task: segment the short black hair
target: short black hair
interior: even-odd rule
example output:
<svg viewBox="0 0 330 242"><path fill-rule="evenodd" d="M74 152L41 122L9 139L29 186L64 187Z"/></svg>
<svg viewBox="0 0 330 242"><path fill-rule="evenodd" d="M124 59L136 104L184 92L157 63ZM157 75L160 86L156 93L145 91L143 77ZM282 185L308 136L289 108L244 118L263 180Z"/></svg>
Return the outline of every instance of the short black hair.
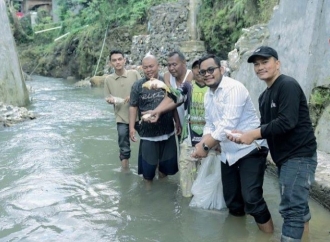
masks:
<svg viewBox="0 0 330 242"><path fill-rule="evenodd" d="M177 54L179 57L179 58L182 62L186 62L186 59L183 53L178 50L175 50L173 51L168 54L168 58L172 57Z"/></svg>
<svg viewBox="0 0 330 242"><path fill-rule="evenodd" d="M193 61L191 68L194 69L196 67L200 68L199 67L199 63L200 59L197 59Z"/></svg>
<svg viewBox="0 0 330 242"><path fill-rule="evenodd" d="M220 67L221 67L221 63L220 58L213 54L208 54L204 56L199 59L199 65L201 65L201 63L208 59L213 59L216 64Z"/></svg>
<svg viewBox="0 0 330 242"><path fill-rule="evenodd" d="M111 56L114 54L121 54L124 58L124 53L120 50L114 50L110 51L109 57L111 60Z"/></svg>

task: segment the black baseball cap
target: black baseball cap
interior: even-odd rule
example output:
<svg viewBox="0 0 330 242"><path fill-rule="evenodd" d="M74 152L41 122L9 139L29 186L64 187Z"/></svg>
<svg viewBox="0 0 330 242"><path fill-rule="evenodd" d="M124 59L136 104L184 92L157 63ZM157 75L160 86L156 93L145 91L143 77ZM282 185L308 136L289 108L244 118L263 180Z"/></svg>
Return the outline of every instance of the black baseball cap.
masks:
<svg viewBox="0 0 330 242"><path fill-rule="evenodd" d="M272 48L268 46L261 46L257 48L248 59L247 61L248 63L252 63L254 60L256 56L267 57L265 58L273 57L277 59L278 59L278 55L276 51Z"/></svg>

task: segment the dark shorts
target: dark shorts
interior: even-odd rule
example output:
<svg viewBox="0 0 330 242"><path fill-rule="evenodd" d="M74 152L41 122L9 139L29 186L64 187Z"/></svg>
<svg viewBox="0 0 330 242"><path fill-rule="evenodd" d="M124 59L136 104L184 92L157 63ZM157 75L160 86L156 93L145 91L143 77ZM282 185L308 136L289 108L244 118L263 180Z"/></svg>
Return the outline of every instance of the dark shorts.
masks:
<svg viewBox="0 0 330 242"><path fill-rule="evenodd" d="M173 175L178 172L177 153L177 147L175 137L173 134L168 140L156 141L140 140L139 154L138 163L138 174L143 174L143 177L147 180L153 180L157 166L158 166L159 171L166 175Z"/></svg>

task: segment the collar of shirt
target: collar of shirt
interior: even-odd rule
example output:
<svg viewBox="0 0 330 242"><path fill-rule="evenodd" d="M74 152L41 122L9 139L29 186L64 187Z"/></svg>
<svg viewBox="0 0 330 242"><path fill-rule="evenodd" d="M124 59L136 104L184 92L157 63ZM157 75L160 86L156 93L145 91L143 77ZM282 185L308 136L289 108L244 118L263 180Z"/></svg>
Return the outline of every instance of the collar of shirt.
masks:
<svg viewBox="0 0 330 242"><path fill-rule="evenodd" d="M119 76L120 75L117 75L116 71L114 74L115 80L116 80L121 77L127 78L127 71L125 68L124 71L123 75Z"/></svg>
<svg viewBox="0 0 330 242"><path fill-rule="evenodd" d="M216 94L215 93L224 88L228 85L228 81L231 81L227 79L229 78L225 76L222 76L222 78L217 88L213 93L210 88L208 89L207 94L208 95L212 96Z"/></svg>

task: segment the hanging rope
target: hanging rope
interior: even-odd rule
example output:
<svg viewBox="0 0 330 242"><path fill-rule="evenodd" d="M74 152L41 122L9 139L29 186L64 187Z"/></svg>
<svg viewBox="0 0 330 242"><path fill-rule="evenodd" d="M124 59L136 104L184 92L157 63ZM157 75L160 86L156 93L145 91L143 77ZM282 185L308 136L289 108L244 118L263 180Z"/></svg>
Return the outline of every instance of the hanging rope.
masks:
<svg viewBox="0 0 330 242"><path fill-rule="evenodd" d="M99 66L100 60L101 59L104 47L107 34L109 26L109 23L106 29L103 42L99 58L97 64L95 71L93 76L95 76L97 72Z"/></svg>

